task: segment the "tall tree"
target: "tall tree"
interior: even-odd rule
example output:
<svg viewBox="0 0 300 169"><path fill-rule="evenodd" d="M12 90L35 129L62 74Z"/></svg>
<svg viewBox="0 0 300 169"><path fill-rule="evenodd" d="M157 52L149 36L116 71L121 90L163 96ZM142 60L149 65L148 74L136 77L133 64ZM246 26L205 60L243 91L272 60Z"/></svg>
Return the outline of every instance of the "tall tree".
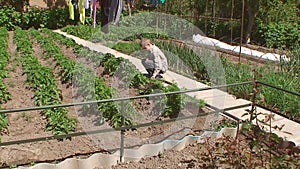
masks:
<svg viewBox="0 0 300 169"><path fill-rule="evenodd" d="M246 41L244 42L249 43L250 43L251 39L251 35L253 26L255 22L255 19L259 12L260 2L260 0L247 0L245 1L246 3L246 10L248 15L247 15L248 17L247 19L248 23L247 21L246 37L245 35Z"/></svg>

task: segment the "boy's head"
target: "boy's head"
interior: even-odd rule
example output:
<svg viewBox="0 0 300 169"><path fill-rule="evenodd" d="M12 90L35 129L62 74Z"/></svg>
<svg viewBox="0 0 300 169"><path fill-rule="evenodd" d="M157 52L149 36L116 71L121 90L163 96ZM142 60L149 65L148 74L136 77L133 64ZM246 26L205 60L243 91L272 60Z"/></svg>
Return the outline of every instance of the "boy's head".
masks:
<svg viewBox="0 0 300 169"><path fill-rule="evenodd" d="M151 43L150 39L144 38L142 38L141 41L141 47L144 49L149 49L152 44Z"/></svg>

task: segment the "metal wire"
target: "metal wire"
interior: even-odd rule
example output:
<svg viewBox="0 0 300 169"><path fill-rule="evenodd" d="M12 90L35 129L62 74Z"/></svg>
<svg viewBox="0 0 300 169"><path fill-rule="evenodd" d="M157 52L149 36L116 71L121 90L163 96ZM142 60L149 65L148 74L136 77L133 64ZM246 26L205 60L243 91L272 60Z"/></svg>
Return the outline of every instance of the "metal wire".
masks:
<svg viewBox="0 0 300 169"><path fill-rule="evenodd" d="M284 89L273 85L269 84L259 81L256 82L259 84L260 84L273 88L287 93L300 97L300 93L298 93Z"/></svg>
<svg viewBox="0 0 300 169"><path fill-rule="evenodd" d="M82 102L78 102L61 104L53 105L40 106L21 108L16 108L12 109L0 110L0 114L9 113L21 112L26 111L39 110L52 108L65 107L76 106L90 104L98 103L113 102L128 100L136 99L140 98L153 97L168 95L178 94L182 94L186 93L195 92L201 91L214 89L218 89L226 87L241 85L251 84L253 82L251 81L247 81L245 82L236 83L225 85L221 85L209 87L200 88L196 89L191 89L178 91L170 92L166 92L151 94L147 95L133 96L120 98L116 98L99 100L90 101Z"/></svg>
<svg viewBox="0 0 300 169"><path fill-rule="evenodd" d="M145 127L162 124L189 119L208 115L213 114L220 113L226 111L232 110L245 107L252 105L250 103L248 104L240 105L227 108L226 108L222 110L221 109L205 113L198 114L189 116L178 117L176 118L159 121L157 121L135 125L112 128L98 130L94 130L82 132L70 133L71 134L55 135L46 137L42 137L30 139L12 141L4 142L0 143L0 146L5 146L17 144L21 144L34 142L43 141L56 140L60 140L65 138L69 138L77 136L90 135L104 133L116 131L122 131L130 129L134 129L138 128Z"/></svg>

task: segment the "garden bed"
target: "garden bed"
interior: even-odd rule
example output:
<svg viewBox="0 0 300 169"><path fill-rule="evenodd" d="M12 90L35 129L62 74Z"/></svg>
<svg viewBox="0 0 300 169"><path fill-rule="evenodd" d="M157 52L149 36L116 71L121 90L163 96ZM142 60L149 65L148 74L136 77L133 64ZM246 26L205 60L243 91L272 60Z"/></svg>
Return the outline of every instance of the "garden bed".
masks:
<svg viewBox="0 0 300 169"><path fill-rule="evenodd" d="M293 165L298 163L299 157L297 154L287 154L286 147L277 151L278 143L270 140L261 144L257 140L264 140L269 135L265 133L258 136L249 129L248 137L241 135L238 141L230 140L224 140L219 143L209 140L203 144L196 144L190 145L181 152L171 150L154 157L147 158L138 163L122 163L112 168L132 168L147 167L156 168L160 167L165 168L197 168L214 167L222 164L214 158L219 158L226 162L225 166L236 164L234 160L241 160L245 155L245 159L250 160L246 153L254 153L258 154L253 161L244 161L236 167L253 166L260 166L267 165L267 161L273 158L281 158L284 162L280 165L278 160L271 164L274 166L280 166ZM79 136L61 140L54 140L16 145L6 146L2 146L0 150L2 166L15 166L23 164L34 164L45 161L52 163L57 163L69 157L82 158L86 158L96 152L108 153L109 147L102 146L104 142L99 141L99 138L105 138L106 142L116 142L110 145L112 149L119 147L120 132L114 132L108 133L108 137L104 137L100 135ZM185 131L179 134L173 134L185 127L186 123L181 123L175 122L140 128L125 131L125 138L129 138L125 143L125 147L135 147L147 143L156 143L168 138L173 139L179 139L188 134L193 134L198 135L205 129L218 126L220 124L211 124L223 118L217 115L215 116L204 116L185 122L190 123ZM9 114L9 125L2 134L1 141L4 142L50 136L53 134L49 131L44 128L47 121L40 111L29 111ZM25 82L26 76L23 72L19 56L15 54L16 47L12 38L13 34L10 32L8 48L11 56L8 66L7 66L10 71L9 77L4 79L13 98L1 107L6 108L17 108L34 106L34 97L32 92ZM54 75L55 82L58 88L61 92L61 100L65 103L69 103L73 101L73 97L71 87L67 84L61 82L60 74L60 70L54 60L44 56L46 52L34 38L29 36L33 43L34 54L42 65L46 66L51 68ZM159 121L170 119L170 117L160 116L153 110L155 99L141 98L133 101L133 105L139 105L137 109L138 113L143 115L142 120L137 121L140 123ZM204 113L212 110L206 107L201 108L192 102L188 102L179 113L174 117L179 117ZM68 107L68 117L74 117L79 121L75 127L74 132L87 131L88 129L81 122L78 112L72 107ZM56 45L61 49L63 54L68 58L75 60L79 58L74 49L56 42ZM112 83L112 77L105 73L105 68L100 66L98 68L97 75L104 77L105 85L110 86ZM211 154L211 149L218 149L221 153L227 151L233 158L228 160L224 154ZM143 86L139 88L129 88L129 96L138 95ZM112 128L113 121L109 120L103 123L104 128ZM272 156L264 151L260 151L259 147L273 152ZM216 120L207 121L213 117ZM94 125L97 129L99 129L99 125ZM232 149L226 145L233 145ZM92 65L92 60L88 63ZM223 125L228 125L226 121ZM238 151L238 155L233 153ZM87 121L92 120L88 117ZM267 157L262 159L259 157Z"/></svg>
<svg viewBox="0 0 300 169"><path fill-rule="evenodd" d="M55 161L57 162L66 158L76 156L84 158L95 152L107 152L107 150L99 145L91 136L79 136L68 139L58 140L54 140L6 146L1 147L0 153L2 154L0 159L2 166L14 166L24 164L34 164L38 162L47 161L51 162ZM16 51L16 45L13 41L13 32L9 32L8 49L11 56L7 67L9 70L9 77L5 79L5 83L8 85L8 89L11 95L11 100L1 106L6 109L28 107L34 106L34 94L26 81L26 75L23 71L19 56ZM1 138L1 142L5 142L51 136L53 133L45 128L47 120L40 110L36 111L27 111L9 114L9 124L2 133ZM70 103L73 101L72 88L67 84L62 82L60 76L61 69L55 64L55 59L45 57L46 51L42 48L40 43L31 35L30 38L34 53L41 65L51 68L54 75L55 83L59 91L61 91L61 99L63 103ZM135 138L145 138L153 137L162 133L173 124L171 123L125 131L125 135ZM144 121L139 122L149 122L159 120L170 119L167 117L162 117L157 120L158 115L151 112L153 105L153 100L140 98L135 100L135 104L140 105L139 111L144 113ZM55 42L64 55L72 60L76 60L78 56L73 49ZM183 112L187 112L198 113L210 111L210 109L204 107L200 109L195 105L193 110L189 105ZM197 125L193 127L190 131L202 129L205 117L197 118ZM103 68L99 67L97 74L102 75L105 79L106 85L110 85L111 77L107 75L103 75ZM79 118L77 113L74 107L68 107L68 117ZM78 122L73 132L79 132L88 130L83 125ZM138 94L136 89L130 88L130 95L134 95ZM108 120L106 124L110 123Z"/></svg>

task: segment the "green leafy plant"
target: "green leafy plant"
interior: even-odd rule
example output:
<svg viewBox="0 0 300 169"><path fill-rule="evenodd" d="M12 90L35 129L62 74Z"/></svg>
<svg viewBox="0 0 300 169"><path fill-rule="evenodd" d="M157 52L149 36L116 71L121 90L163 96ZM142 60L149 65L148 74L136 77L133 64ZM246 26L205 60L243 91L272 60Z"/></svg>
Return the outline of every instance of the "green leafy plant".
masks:
<svg viewBox="0 0 300 169"><path fill-rule="evenodd" d="M8 49L7 51L8 36L8 32L6 28L4 27L0 27L0 111L1 109L1 104L6 102L11 99L11 96L6 85L3 80L3 78L7 77L8 71L6 70L6 66L8 62L9 58ZM5 114L0 114L0 131L8 125L8 116Z"/></svg>
<svg viewBox="0 0 300 169"><path fill-rule="evenodd" d="M30 29L30 33L37 38L38 41L45 50L47 52L47 56L50 57L54 57L56 62L62 69L60 73L61 75L61 79L63 83L71 83L73 76L73 72L75 64L76 64L75 61L71 60L65 56L64 55L59 47L55 45L53 41L52 40L41 35L38 31L34 29Z"/></svg>
<svg viewBox="0 0 300 169"><path fill-rule="evenodd" d="M51 69L40 64L37 59L33 54L32 46L31 41L28 41L29 38L27 32L18 27L14 32L14 40L17 46L17 51L20 56L22 56L22 64L23 72L27 74L26 82L29 84L34 92L35 104L39 106L57 104L61 104L60 96L61 94L57 87L55 83L54 77ZM75 129L76 119L67 117L67 110L64 108L57 108L53 109L46 109L41 112L47 117L47 123L46 128L51 131L55 134L63 134L71 132Z"/></svg>
<svg viewBox="0 0 300 169"><path fill-rule="evenodd" d="M166 106L164 111L163 116L173 117L177 117L179 113L182 109L184 102L183 104L182 94L173 94L171 95L167 95L167 99ZM177 85L173 84L171 84L169 85L162 90L165 92L171 92L178 91L180 90Z"/></svg>
<svg viewBox="0 0 300 169"><path fill-rule="evenodd" d="M136 51L142 50L142 49L139 43L137 42L120 42L118 43L112 47L114 49L123 52L121 53L130 54Z"/></svg>

